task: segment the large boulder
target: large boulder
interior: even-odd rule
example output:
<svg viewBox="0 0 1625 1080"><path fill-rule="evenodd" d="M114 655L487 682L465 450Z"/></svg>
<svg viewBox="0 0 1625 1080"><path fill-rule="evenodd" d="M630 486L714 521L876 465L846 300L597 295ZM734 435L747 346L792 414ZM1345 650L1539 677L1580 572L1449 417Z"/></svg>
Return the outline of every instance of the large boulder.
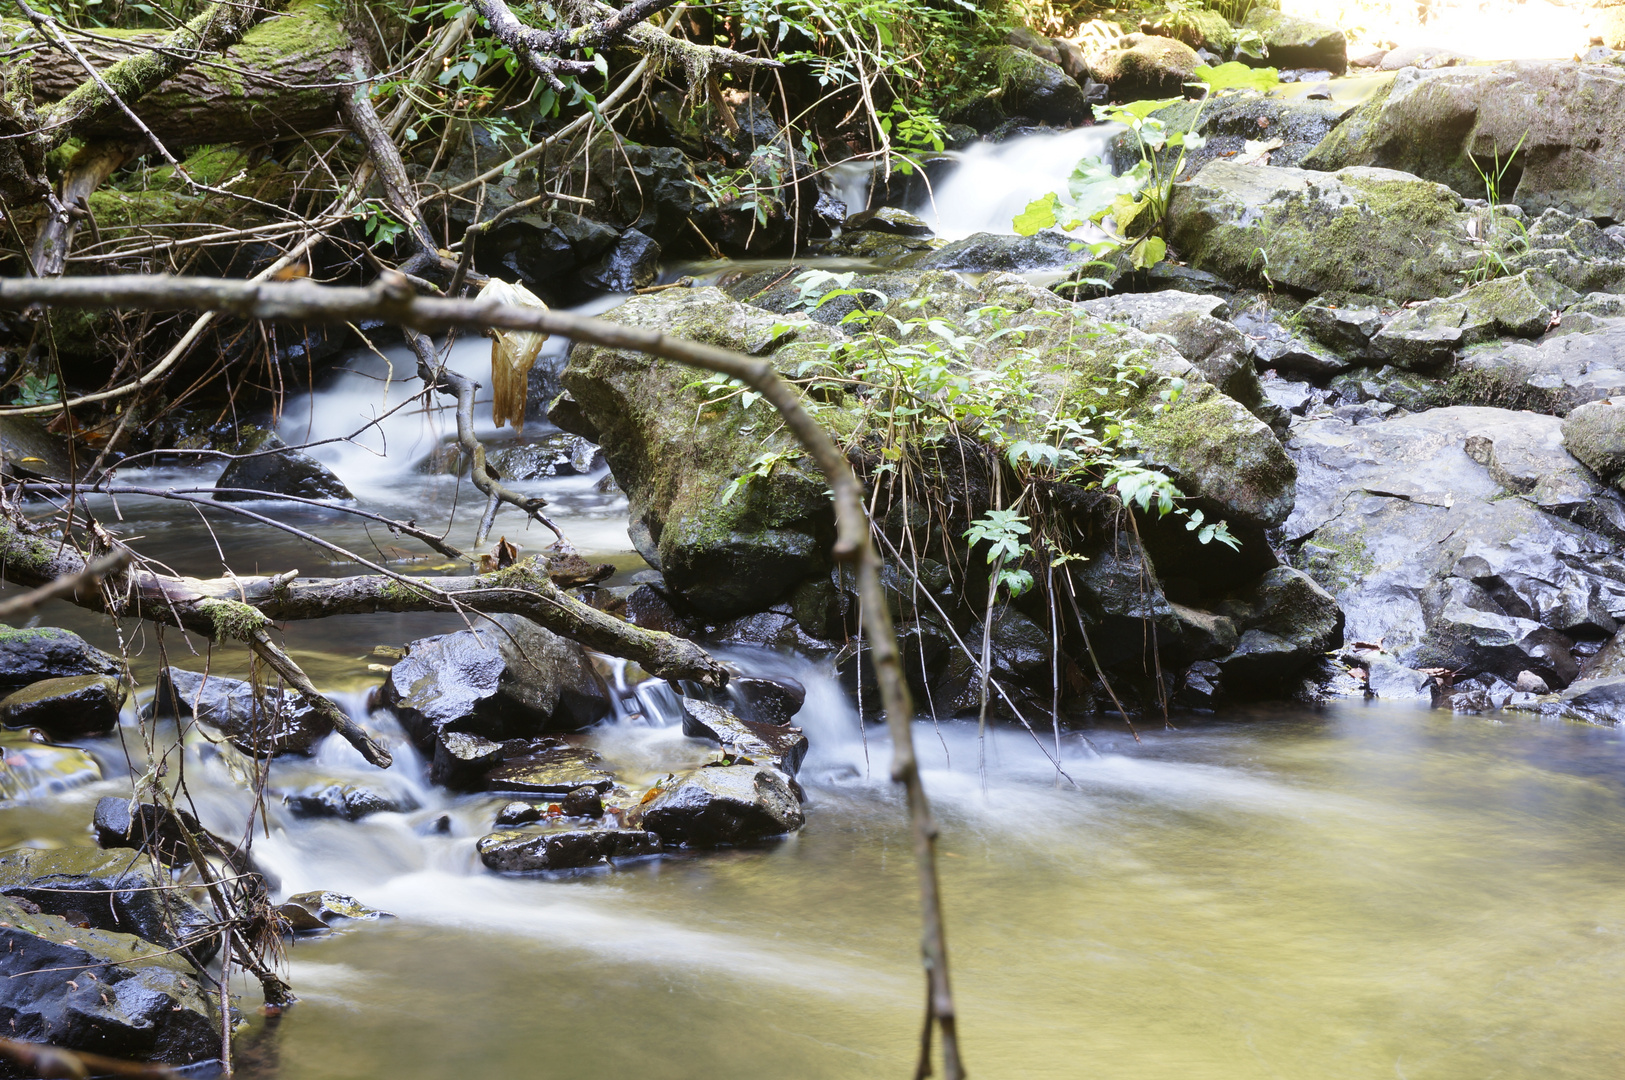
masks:
<svg viewBox="0 0 1625 1080"><path fill-rule="evenodd" d="M125 683L112 676L85 675L43 680L13 692L0 700L0 724L9 727L31 727L40 729L55 739L69 739L80 736L103 734L116 728L126 695Z"/></svg>
<svg viewBox="0 0 1625 1080"><path fill-rule="evenodd" d="M1468 197L1486 197L1483 173L1495 173L1497 160L1512 163L1500 185L1499 198L1535 213L1553 207L1582 217L1625 220L1625 70L1614 64L1522 59L1495 64L1432 69L1406 68L1333 132L1303 161L1306 167L1331 170L1357 165L1398 169L1446 184Z"/></svg>
<svg viewBox="0 0 1625 1080"><path fill-rule="evenodd" d="M79 676L123 676L125 672L123 662L97 649L73 632L53 627L15 629L0 625L0 692L5 692L43 680Z"/></svg>
<svg viewBox="0 0 1625 1080"><path fill-rule="evenodd" d="M1092 120L1090 105L1082 87L1055 62L1013 45L1007 44L994 48L988 57L1001 92L1003 109L1010 115L1027 117L1043 123L1067 126Z"/></svg>
<svg viewBox="0 0 1625 1080"><path fill-rule="evenodd" d="M769 766L733 765L699 768L660 785L653 797L641 805L638 815L643 827L658 834L664 842L703 847L744 843L798 830L805 822L800 802L784 775Z"/></svg>
<svg viewBox="0 0 1625 1080"><path fill-rule="evenodd" d="M1303 293L1350 292L1420 301L1457 292L1478 255L1472 214L1450 188L1403 173L1377 168L1348 168L1331 173L1214 161L1191 180L1175 184L1168 217L1171 243L1195 266L1231 280Z"/></svg>
<svg viewBox="0 0 1625 1080"><path fill-rule="evenodd" d="M165 949L184 949L205 963L219 948L219 937L209 932L213 922L209 914L187 897L188 889L174 885L167 870L155 869L151 860L124 850L105 850L87 847L70 847L50 850L22 849L0 857L0 893L35 904L44 913L62 916L73 923L136 936Z"/></svg>
<svg viewBox="0 0 1625 1080"><path fill-rule="evenodd" d="M1346 36L1335 25L1284 13L1277 9L1261 5L1251 9L1243 28L1257 32L1266 50L1268 64L1281 69L1310 69L1325 70L1337 75L1344 74L1348 65Z"/></svg>
<svg viewBox="0 0 1625 1080"><path fill-rule="evenodd" d="M551 730L573 730L593 724L609 712L608 691L580 645L521 617L502 614L476 628L411 642L380 688L380 701L393 710L418 748L432 753L438 733L461 732L496 740L530 737Z"/></svg>
<svg viewBox="0 0 1625 1080"><path fill-rule="evenodd" d="M1379 644L1396 662L1413 669L1446 668L1463 677L1487 672L1511 682L1528 669L1554 687L1564 687L1578 672L1571 650L1577 640L1611 636L1625 610L1625 564L1616 555L1625 509L1562 445L1561 422L1553 417L1476 407L1450 407L1381 422L1352 425L1332 416L1297 424L1291 446L1300 475L1297 505L1282 533L1295 563L1334 596L1346 614L1345 636L1352 641Z"/></svg>
<svg viewBox="0 0 1625 1080"><path fill-rule="evenodd" d="M41 910L39 904L0 896L0 976L0 1024L8 1037L117 1058L185 1065L217 1058L220 1046L220 1021L214 995L207 994L184 957L164 953L138 936L92 928Z"/></svg>
<svg viewBox="0 0 1625 1080"><path fill-rule="evenodd" d="M339 478L317 460L299 451L290 449L276 434L271 433L258 442L239 448L241 453L248 455L235 458L217 479L215 499L220 502L251 501L266 497L262 493L286 495L309 499L347 501L354 497Z"/></svg>
<svg viewBox="0 0 1625 1080"><path fill-rule="evenodd" d="M193 719L216 729L241 751L262 756L282 754L309 755L332 730L331 723L313 708L298 691L263 687L258 690L250 683L211 674L193 672L171 666L161 669L148 715L159 717L180 717Z"/></svg>
<svg viewBox="0 0 1625 1080"><path fill-rule="evenodd" d="M602 445L616 481L628 495L631 539L642 556L663 573L667 585L704 614L719 619L758 610L772 603L801 579L828 570L834 520L822 476L770 414L771 406L732 395L716 401L691 368L634 352L578 344L562 377L577 419L559 423ZM734 301L715 288L701 288L639 296L605 314L610 320L759 356L782 352L792 345L840 341L840 332L803 320L791 321ZM758 465L773 461L765 476Z"/></svg>

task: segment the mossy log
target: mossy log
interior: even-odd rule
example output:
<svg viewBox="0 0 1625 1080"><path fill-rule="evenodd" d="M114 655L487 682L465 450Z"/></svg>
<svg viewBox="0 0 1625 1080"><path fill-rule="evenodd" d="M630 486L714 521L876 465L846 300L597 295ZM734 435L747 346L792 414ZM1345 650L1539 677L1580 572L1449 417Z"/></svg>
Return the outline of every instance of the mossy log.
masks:
<svg viewBox="0 0 1625 1080"><path fill-rule="evenodd" d="M351 79L350 39L340 21L316 2L296 2L284 14L268 16L222 54L211 54L194 62L127 104L173 153L197 144L282 138L334 122L341 87ZM35 48L14 52L0 63L0 78L31 81L34 105L40 109L82 90L89 78L77 60L42 42L34 33ZM120 62L147 53L167 36L161 31L98 29L93 38L76 37L76 46L103 72ZM140 133L117 107L97 109L74 120L72 135L87 139L137 139ZM29 25L24 19L0 19L0 42L13 43Z"/></svg>

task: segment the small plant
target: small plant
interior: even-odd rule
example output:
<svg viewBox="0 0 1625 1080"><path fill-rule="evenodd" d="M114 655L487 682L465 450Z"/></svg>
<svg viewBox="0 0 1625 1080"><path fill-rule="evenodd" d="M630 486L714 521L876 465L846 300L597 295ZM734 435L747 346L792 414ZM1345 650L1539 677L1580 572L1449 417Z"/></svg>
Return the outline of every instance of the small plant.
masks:
<svg viewBox="0 0 1625 1080"><path fill-rule="evenodd" d="M1468 159L1484 184L1488 209L1485 221L1487 235L1476 239L1483 246L1479 259L1466 275L1469 285L1477 284L1512 274L1512 269L1507 259L1528 249L1528 230L1522 221L1500 209L1504 203L1502 186L1527 136L1527 130L1503 162L1497 146L1494 151L1490 168L1486 169L1470 154Z"/></svg>
<svg viewBox="0 0 1625 1080"><path fill-rule="evenodd" d="M407 226L396 218L383 204L376 200L367 200L354 213L354 218L362 223L364 232L374 245L383 246L390 245L407 230Z"/></svg>
<svg viewBox="0 0 1625 1080"><path fill-rule="evenodd" d="M20 406L35 406L55 404L62 400L56 375L52 374L41 376L31 374L25 376L20 380L13 404Z"/></svg>

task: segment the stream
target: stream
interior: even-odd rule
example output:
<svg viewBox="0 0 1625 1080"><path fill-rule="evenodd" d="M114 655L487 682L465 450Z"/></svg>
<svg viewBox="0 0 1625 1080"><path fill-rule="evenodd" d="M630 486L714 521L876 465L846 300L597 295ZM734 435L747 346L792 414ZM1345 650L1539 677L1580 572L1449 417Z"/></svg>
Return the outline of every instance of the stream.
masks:
<svg viewBox="0 0 1625 1080"><path fill-rule="evenodd" d="M1620 1074L1625 1026L1616 995L1625 971L1625 737L1616 729L1349 703L1317 712L1282 705L1143 725L1137 737L1116 721L1062 736L1062 777L1024 730L992 729L981 776L975 721L916 724L915 737L939 820L948 935L966 1064L978 1077L1271 1078L1593 1078ZM805 684L807 827L767 846L668 856L554 878L504 878L482 868L473 849L505 797L451 794L428 784L426 765L384 715L366 716L365 693L380 680L372 648L462 628L455 614L341 616L287 626L285 644L318 684L387 739L397 763L383 778L335 735L312 760L278 760L271 787L320 776L378 783L419 806L354 822L296 820L271 798L253 851L281 881L278 895L333 889L396 915L290 944L287 975L302 1003L275 1020L256 1015L257 989L238 981L249 1023L237 1041L239 1075L280 1079L466 1077L849 1078L910 1075L922 998L915 868L901 800L888 779L889 743L873 715L861 718L821 662L738 647L716 651L754 673L791 676ZM439 528L458 510L449 541L471 549L480 500L468 482L415 468L453 432L450 412L405 410L355 441L314 448L369 510ZM179 574L363 572L263 526L157 499L95 501L97 512ZM1088 130L987 148L937 193L942 236L965 235L1011 216L975 191L996 190L1016 207L1060 183L1089 143ZM313 396L288 401L278 428L290 443L346 435L416 390L404 351L353 357ZM131 705L121 736L85 742L108 778L0 810L0 847L91 844L87 823L98 797L129 792L125 751L142 764ZM624 687L622 707L588 739L630 783L645 783L712 748L684 737L661 693ZM598 473L514 483L549 499L550 513L584 556L617 565L616 585L645 566L626 537L626 502ZM279 505L257 508L401 570L429 572L447 560L340 513ZM196 740L186 750L187 779L205 826L239 836L251 802L226 755ZM143 703L163 662L201 669L205 642L130 624L128 644ZM113 651L121 641L100 617L57 603L43 617ZM122 481L160 487L212 484L219 465L124 472ZM553 539L505 510L493 532L534 551ZM484 340L456 345L451 364L477 377L490 358ZM214 672L242 678L247 657L229 648L211 661ZM511 436L492 427L487 399L479 432L495 447ZM551 342L542 363L562 364L563 343Z"/></svg>

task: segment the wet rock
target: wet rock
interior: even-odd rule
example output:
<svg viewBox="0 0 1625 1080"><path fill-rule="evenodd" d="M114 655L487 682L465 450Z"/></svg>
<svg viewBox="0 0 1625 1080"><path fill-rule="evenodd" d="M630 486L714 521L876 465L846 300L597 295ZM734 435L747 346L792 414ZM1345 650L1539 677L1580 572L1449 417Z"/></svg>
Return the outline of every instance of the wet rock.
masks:
<svg viewBox="0 0 1625 1080"><path fill-rule="evenodd" d="M485 788L491 791L538 795L559 798L585 786L602 793L614 786L615 778L607 769L601 755L589 748L566 745L553 740L540 740L530 746L514 745L505 748L503 762L485 774Z"/></svg>
<svg viewBox="0 0 1625 1080"><path fill-rule="evenodd" d="M825 256L840 256L868 260L881 266L900 262L919 253L936 250L941 245L932 239L899 235L880 231L859 230L848 231L819 247L819 253Z"/></svg>
<svg viewBox="0 0 1625 1080"><path fill-rule="evenodd" d="M1625 479L1625 406L1602 400L1581 405L1570 412L1561 427L1563 444L1576 458L1594 471L1601 479L1619 489Z"/></svg>
<svg viewBox="0 0 1625 1080"><path fill-rule="evenodd" d="M694 631L688 619L679 615L666 596L653 586L641 583L626 597L625 618L638 627L687 636Z"/></svg>
<svg viewBox="0 0 1625 1080"><path fill-rule="evenodd" d="M909 237L921 238L933 236L932 230L926 222L915 215L894 207L883 207L878 209L854 215L847 222L848 229L872 231Z"/></svg>
<svg viewBox="0 0 1625 1080"><path fill-rule="evenodd" d="M1595 330L1548 337L1534 345L1522 342L1499 342L1468 350L1457 360L1452 386L1469 399L1487 404L1502 404L1564 415L1583 404L1625 394L1625 317L1602 320Z"/></svg>
<svg viewBox="0 0 1625 1080"><path fill-rule="evenodd" d="M186 960L177 955L154 955L153 945L135 935L85 928L10 898L0 898L0 976L0 1022L9 1037L118 1058L185 1065L217 1058L220 1044L220 1022L212 996L206 995ZM95 980L82 973L95 972Z"/></svg>
<svg viewBox="0 0 1625 1080"><path fill-rule="evenodd" d="M1370 348L1378 357L1391 358L1397 366L1413 369L1435 367L1452 358L1457 350L1504 336L1538 337L1550 327L1557 311L1580 298L1541 270L1528 270L1514 277L1498 278L1471 287L1450 297L1429 301L1400 312L1370 339Z"/></svg>
<svg viewBox="0 0 1625 1080"><path fill-rule="evenodd" d="M478 736L461 732L443 731L436 735L430 774L431 783L458 790L479 790L483 787L485 775L502 761L504 754L503 745Z"/></svg>
<svg viewBox="0 0 1625 1080"><path fill-rule="evenodd" d="M1514 684L1517 691L1521 693L1537 694L1545 694L1550 692L1545 680L1532 671L1524 670L1519 673Z"/></svg>
<svg viewBox="0 0 1625 1080"><path fill-rule="evenodd" d="M204 829L194 816L182 809L171 810L149 803L137 803L132 813L130 798L111 796L99 799L94 812L92 826L99 846L104 849L134 849L155 854L160 861L176 868L193 863L191 849L186 840L189 833L206 858L220 857L240 872L246 872L251 865L235 846Z"/></svg>
<svg viewBox="0 0 1625 1080"><path fill-rule="evenodd" d="M1249 15L1243 27L1259 34L1267 51L1268 64L1281 69L1300 68L1324 69L1332 74L1342 75L1347 67L1347 44L1344 34L1335 25L1284 13L1265 7L1255 7Z"/></svg>
<svg viewBox="0 0 1625 1080"><path fill-rule="evenodd" d="M786 725L799 712L805 701L807 689L798 681L784 677L770 678L747 676L737 676L730 679L727 689L736 713L744 719L766 724Z"/></svg>
<svg viewBox="0 0 1625 1080"><path fill-rule="evenodd" d="M1086 257L1071 248L1075 240L1059 232L1046 230L1027 237L1004 234L980 233L952 242L917 260L914 265L917 269L956 270L975 273L996 271L1013 272L1054 268L1077 262Z"/></svg>
<svg viewBox="0 0 1625 1080"><path fill-rule="evenodd" d="M112 676L87 675L43 680L13 692L0 700L0 724L9 727L35 727L58 739L69 739L79 736L101 734L116 728L126 693L124 682Z"/></svg>
<svg viewBox="0 0 1625 1080"><path fill-rule="evenodd" d="M48 679L82 676L124 676L125 670L120 660L90 645L78 635L66 630L50 627L15 629L0 625L0 693Z"/></svg>
<svg viewBox="0 0 1625 1080"><path fill-rule="evenodd" d="M1424 672L1407 667L1380 653L1367 653L1360 656L1367 669L1367 689L1373 696L1386 701L1431 701L1433 677Z"/></svg>
<svg viewBox="0 0 1625 1080"><path fill-rule="evenodd" d="M452 730L496 740L533 736L549 730L573 730L595 722L609 712L608 692L580 646L518 616L495 616L496 625L413 641L385 680L379 698L394 711L419 748L432 752L436 734Z"/></svg>
<svg viewBox="0 0 1625 1080"><path fill-rule="evenodd" d="M1353 365L1345 357L1293 334L1281 324L1267 306L1259 305L1237 315L1233 321L1236 328L1251 341L1254 353L1259 364L1270 369L1297 374L1313 379L1320 379L1346 372Z"/></svg>
<svg viewBox="0 0 1625 1080"><path fill-rule="evenodd" d="M1553 207L1586 218L1625 219L1625 71L1616 65L1550 61L1512 61L1433 70L1406 68L1339 127L1305 161L1306 166L1323 169L1370 165L1403 170L1450 186L1465 195L1483 197L1485 183L1473 163L1490 169L1496 158L1515 161L1500 195L1534 214Z"/></svg>
<svg viewBox="0 0 1625 1080"><path fill-rule="evenodd" d="M1370 349L1371 339L1398 314L1395 306L1384 301L1361 298L1339 303L1324 297L1310 301L1298 311L1297 320L1311 338L1342 356L1373 359L1377 354Z"/></svg>
<svg viewBox="0 0 1625 1080"><path fill-rule="evenodd" d="M47 431L43 425L28 417L0 416L0 477L38 479L73 479L69 441Z"/></svg>
<svg viewBox="0 0 1625 1080"><path fill-rule="evenodd" d="M371 908L347 894L317 890L291 896L277 909L290 923L295 932L321 931L347 921L375 921L395 917L392 913Z"/></svg>
<svg viewBox="0 0 1625 1080"><path fill-rule="evenodd" d="M151 861L124 851L106 851L83 846L48 850L22 849L0 857L0 894L34 904L44 914L64 917L71 924L132 935L165 949L184 947L204 964L218 951L219 938L208 930L213 921L211 915L188 898L189 888L174 885L168 873L155 869Z"/></svg>
<svg viewBox="0 0 1625 1080"><path fill-rule="evenodd" d="M1531 701L1513 701L1508 707L1517 710L1534 712L1544 716L1610 726L1625 725L1625 676L1578 680L1558 694Z"/></svg>
<svg viewBox="0 0 1625 1080"><path fill-rule="evenodd" d="M1224 605L1223 611L1242 631L1233 652L1216 660L1231 691L1254 694L1272 691L1297 672L1342 644L1344 616L1335 599L1305 573L1290 567L1278 567L1265 574L1252 588Z"/></svg>
<svg viewBox="0 0 1625 1080"><path fill-rule="evenodd" d="M658 794L641 806L640 823L668 843L700 847L745 843L798 830L804 822L804 814L788 780L774 768L752 765L699 768L660 785Z"/></svg>
<svg viewBox="0 0 1625 1080"><path fill-rule="evenodd" d="M1150 116L1165 125L1169 133L1189 133L1193 124L1203 140L1200 146L1148 148L1136 133L1127 130L1114 138L1110 147L1111 160L1119 172L1133 168L1149 150L1165 173L1179 167L1178 179L1187 180L1212 161L1242 157L1254 163L1293 168L1353 109L1349 105L1328 101L1243 95L1208 99L1203 102L1178 101L1154 111ZM1259 151L1258 143L1278 144L1272 150Z"/></svg>
<svg viewBox="0 0 1625 1080"><path fill-rule="evenodd" d="M1178 645L1186 656L1199 660L1211 660L1231 654L1239 645L1239 634L1233 620L1226 616L1171 602L1168 602L1179 628Z"/></svg>
<svg viewBox="0 0 1625 1080"><path fill-rule="evenodd" d="M299 791L283 794L283 801L294 816L304 818L334 818L353 822L375 813L391 812L399 813L418 808L416 800L404 795L397 795L356 784L334 782L325 784L312 785Z"/></svg>
<svg viewBox="0 0 1625 1080"><path fill-rule="evenodd" d="M492 832L477 842L476 849L484 865L493 870L506 873L524 873L579 868L615 859L657 854L661 845L661 838L653 833L638 829L540 829L530 828Z"/></svg>
<svg viewBox="0 0 1625 1080"><path fill-rule="evenodd" d="M660 272L661 245L635 228L623 232L612 249L582 271L582 283L591 290L599 292L628 292L651 285L658 279Z"/></svg>
<svg viewBox="0 0 1625 1080"><path fill-rule="evenodd" d="M599 817L605 812L600 790L590 786L584 786L575 789L565 795L559 802L560 809L567 817Z"/></svg>
<svg viewBox="0 0 1625 1080"><path fill-rule="evenodd" d="M1469 212L1458 195L1445 186L1387 169L1347 168L1331 173L1214 161L1192 179L1175 185L1169 212L1170 239L1191 264L1232 281L1314 294L1341 291L1386 296L1399 300L1428 299L1454 292L1479 255Z"/></svg>
<svg viewBox="0 0 1625 1080"><path fill-rule="evenodd" d="M269 433L261 440L239 448L239 452L257 455L234 459L216 481L216 501L250 501L265 497L259 493L290 495L308 499L349 501L354 497L340 479L317 460L299 451L291 450L275 433ZM279 453L261 453L276 450L284 451Z"/></svg>
<svg viewBox="0 0 1625 1080"><path fill-rule="evenodd" d="M534 803L519 801L510 801L499 810L494 823L498 830L533 823L541 820L546 816L544 807Z"/></svg>
<svg viewBox="0 0 1625 1080"><path fill-rule="evenodd" d="M46 745L44 733L0 732L0 800L19 800L67 791L102 779L100 767L90 755L77 748Z"/></svg>
<svg viewBox="0 0 1625 1080"><path fill-rule="evenodd" d="M741 719L719 705L685 696L681 701L684 712L683 730L686 735L713 740L735 757L743 756L754 763L771 765L791 776L795 775L808 750L808 740L799 728L758 723Z"/></svg>
<svg viewBox="0 0 1625 1080"><path fill-rule="evenodd" d="M487 464L495 468L503 479L511 481L527 481L550 477L592 474L604 466L603 453L595 444L581 437L563 432L554 432L523 444L488 447ZM466 465L459 456L459 469L466 474Z"/></svg>
<svg viewBox="0 0 1625 1080"><path fill-rule="evenodd" d="M1217 664L1205 659L1192 664L1182 675L1174 696L1174 703L1180 708L1209 711L1214 710L1223 698L1222 671Z"/></svg>
<svg viewBox="0 0 1625 1080"><path fill-rule="evenodd" d="M1522 670L1533 670L1552 685L1565 685L1577 672L1570 650L1576 636L1600 639L1625 611L1625 572L1612 539L1557 515L1564 513L1598 522L1615 498L1563 451L1556 418L1473 407L1452 407L1355 427L1333 418L1311 420L1295 426L1293 451L1301 467L1297 506L1284 531L1295 562L1335 596L1347 616L1346 636L1355 641L1379 642L1396 661L1412 669L1447 668L1467 677L1488 672L1510 681Z"/></svg>
<svg viewBox="0 0 1625 1080"><path fill-rule="evenodd" d="M788 454L796 444L786 432L746 437L739 431L753 420L737 396L709 410L689 368L630 352L582 345L573 349L562 380L604 447L610 467L629 500L630 532L638 552L663 574L669 590L710 618L723 619L763 609L807 576L827 571L834 520L822 476L806 459L791 456L723 502L721 493L751 470L764 453ZM793 321L734 301L716 288L697 288L639 296L604 316L627 325L656 327L673 336L708 342L754 355L784 354L793 345L841 340L841 333L813 322Z"/></svg>
<svg viewBox="0 0 1625 1080"><path fill-rule="evenodd" d="M1001 92L1003 107L1007 114L1025 116L1043 123L1069 125L1092 120L1092 112L1083 88L1058 65L1059 54L1046 58L1013 45L1003 45L994 48L988 56Z"/></svg>
<svg viewBox="0 0 1625 1080"><path fill-rule="evenodd" d="M517 282L545 295L573 295L573 289L565 279L581 266L591 264L616 245L619 236L614 229L571 213L555 212L550 215L526 215L509 218L477 241L473 263L480 272Z"/></svg>
<svg viewBox="0 0 1625 1080"><path fill-rule="evenodd" d="M171 666L160 671L155 694L148 709L156 717L187 716L214 728L245 753L264 755L287 754L309 755L331 731L331 724L296 691L267 688L257 695L251 683L189 671Z"/></svg>
<svg viewBox="0 0 1625 1080"><path fill-rule="evenodd" d="M1131 100L1136 97L1183 95L1185 82L1190 79L1200 62L1194 50L1184 43L1167 37L1131 33L1121 40L1124 47L1106 50L1092 60L1090 74L1093 80L1110 85L1114 99Z"/></svg>

